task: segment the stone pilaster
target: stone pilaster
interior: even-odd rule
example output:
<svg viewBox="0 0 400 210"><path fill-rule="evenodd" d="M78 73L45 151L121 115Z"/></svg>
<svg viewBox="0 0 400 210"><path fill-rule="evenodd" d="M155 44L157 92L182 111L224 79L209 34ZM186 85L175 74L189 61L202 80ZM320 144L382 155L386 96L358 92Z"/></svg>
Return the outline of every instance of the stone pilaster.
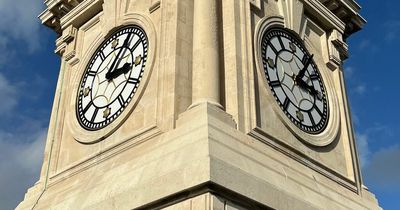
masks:
<svg viewBox="0 0 400 210"><path fill-rule="evenodd" d="M193 68L192 77L193 81L192 92L192 104L190 108L202 103L209 103L222 108L220 101L220 64L221 58L219 46L220 47L219 33L220 25L218 19L219 15L218 4L219 0L194 0L194 13L193 36Z"/></svg>

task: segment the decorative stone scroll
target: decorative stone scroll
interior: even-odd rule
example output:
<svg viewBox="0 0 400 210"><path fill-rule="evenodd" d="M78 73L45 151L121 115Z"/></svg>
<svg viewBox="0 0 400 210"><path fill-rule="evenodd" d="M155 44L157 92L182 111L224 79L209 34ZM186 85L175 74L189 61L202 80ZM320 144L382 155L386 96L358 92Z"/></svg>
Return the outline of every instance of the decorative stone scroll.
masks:
<svg viewBox="0 0 400 210"><path fill-rule="evenodd" d="M328 41L329 56L329 60L327 64L330 69L334 70L338 68L344 60L348 58L348 45L343 41L342 34L338 31L335 29L333 29L329 36Z"/></svg>
<svg viewBox="0 0 400 210"><path fill-rule="evenodd" d="M64 55L65 60L71 65L73 65L77 63L76 52L76 39L78 32L77 28L71 25L65 29L62 36L56 40L56 48L55 53L56 53L61 56Z"/></svg>

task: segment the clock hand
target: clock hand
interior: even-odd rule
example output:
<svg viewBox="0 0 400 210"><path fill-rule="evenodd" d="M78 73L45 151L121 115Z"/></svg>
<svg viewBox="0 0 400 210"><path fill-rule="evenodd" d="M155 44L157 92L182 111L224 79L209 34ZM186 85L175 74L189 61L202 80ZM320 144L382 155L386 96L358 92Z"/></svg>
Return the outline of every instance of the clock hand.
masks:
<svg viewBox="0 0 400 210"><path fill-rule="evenodd" d="M131 69L131 64L129 63L125 63L122 67L115 70L111 72L110 71L109 78L110 76L109 80L115 79L116 78L122 74L124 74L128 73Z"/></svg>
<svg viewBox="0 0 400 210"><path fill-rule="evenodd" d="M311 85L309 85L304 81L300 78L296 78L296 83L302 88L307 90L313 95L319 97L317 98L321 98L319 96L319 92L315 90L315 88Z"/></svg>
<svg viewBox="0 0 400 210"><path fill-rule="evenodd" d="M305 74L306 71L312 60L314 55L312 54L313 55L309 56L305 63L302 65L304 65L303 70L302 68L298 74L297 73L296 80L298 79L301 79Z"/></svg>
<svg viewBox="0 0 400 210"><path fill-rule="evenodd" d="M109 69L107 73L106 74L106 79L110 80L111 76L111 73L114 69L115 65L119 59L120 56L123 51L124 51L124 54L126 51L126 49L124 50L124 47L127 47L129 44L129 42L131 34L129 33L123 44L114 60Z"/></svg>

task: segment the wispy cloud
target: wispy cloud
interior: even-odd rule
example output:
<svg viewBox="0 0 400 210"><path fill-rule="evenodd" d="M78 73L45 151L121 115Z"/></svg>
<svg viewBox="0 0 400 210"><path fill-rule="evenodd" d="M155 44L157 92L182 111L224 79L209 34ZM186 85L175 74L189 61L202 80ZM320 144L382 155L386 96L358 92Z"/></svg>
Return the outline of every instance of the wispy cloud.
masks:
<svg viewBox="0 0 400 210"><path fill-rule="evenodd" d="M368 135L366 134L361 134L357 133L356 136L356 140L360 161L362 168L363 168L369 164L369 161L371 152L369 146L368 139Z"/></svg>
<svg viewBox="0 0 400 210"><path fill-rule="evenodd" d="M373 54L379 52L379 47L377 43L368 39L364 39L359 42L358 47L357 47L360 52L367 52Z"/></svg>
<svg viewBox="0 0 400 210"><path fill-rule="evenodd" d="M16 86L10 83L4 75L0 73L0 98L6 100L2 100L0 104L0 117L8 113L14 109L17 104L18 96L18 94Z"/></svg>
<svg viewBox="0 0 400 210"><path fill-rule="evenodd" d="M43 159L44 145L46 134L46 129L42 128L32 133L25 133L21 135L4 131L0 131L0 153L2 157L0 161L0 169L1 173L0 186L0 198L1 208L7 210L14 209L18 203L22 200L27 188L31 186L34 182L38 180L41 166Z"/></svg>
<svg viewBox="0 0 400 210"><path fill-rule="evenodd" d="M364 84L360 84L358 85L354 88L354 92L360 95L364 94L366 90L366 85Z"/></svg>
<svg viewBox="0 0 400 210"><path fill-rule="evenodd" d="M39 35L40 27L39 21L37 17L44 5L37 1L27 0L0 0L0 53L0 70L7 64L14 60L16 54L23 54L35 52L40 49L41 43L43 43Z"/></svg>
<svg viewBox="0 0 400 210"><path fill-rule="evenodd" d="M367 81L360 79L360 72L353 66L345 66L344 69L345 77L348 82L349 80L348 87L349 93L354 94L360 95L364 95L367 91L374 90L372 91L376 92L380 91L381 88L379 86L373 85L372 87L366 84Z"/></svg>
<svg viewBox="0 0 400 210"><path fill-rule="evenodd" d="M0 98L3 99L0 104L0 169L1 173L0 178L0 199L1 209L14 209L17 204L22 200L27 188L31 186L38 178L40 170L40 165L43 159L43 154L46 131L47 130L44 126L43 119L33 119L27 116L22 115L18 110L18 106L21 102L20 94L18 91L18 84L12 83L0 72ZM16 126L10 126L9 120L17 121Z"/></svg>
<svg viewBox="0 0 400 210"><path fill-rule="evenodd" d="M40 47L40 40L39 33L40 26L39 21L37 17L41 10L43 4L37 1L27 0L0 0L0 12L1 16L0 21L0 48L1 46L1 42L6 43L6 49L12 49L16 42L21 42L25 43L26 49L27 51L32 52L36 50Z"/></svg>
<svg viewBox="0 0 400 210"><path fill-rule="evenodd" d="M11 75L7 74L4 70L14 63L17 56L25 56L35 52L41 49L40 25L37 16L41 10L43 5L40 1L24 0L0 0L0 77L0 97L2 100L0 104L0 169L1 173L0 178L0 199L1 209L14 209L17 204L22 200L27 188L31 186L38 179L43 157L44 144L47 128L42 124L48 119L34 119L24 115L18 109L24 106L22 102L22 95L21 91L24 81L19 80L15 82ZM12 121L15 125L9 125L10 116L12 116ZM32 86L32 80L28 81Z"/></svg>
<svg viewBox="0 0 400 210"><path fill-rule="evenodd" d="M44 124L47 124L47 119L40 119L27 116L19 109L23 98L19 88L25 84L11 82L5 75L0 72L0 98L3 99L0 104L0 152L1 156L0 161L0 203L1 209L13 209L22 200L27 188L31 186L38 178L40 170L40 165L43 159L43 154L45 138L47 129Z"/></svg>
<svg viewBox="0 0 400 210"><path fill-rule="evenodd" d="M397 40L399 38L400 32L400 20L388 20L383 24L385 29L385 38L384 36L385 41L390 43Z"/></svg>
<svg viewBox="0 0 400 210"><path fill-rule="evenodd" d="M372 42L368 39L364 39L359 43L358 47L360 50L364 50L370 48L372 46Z"/></svg>
<svg viewBox="0 0 400 210"><path fill-rule="evenodd" d="M346 78L346 79L350 79L353 75L355 72L355 68L352 66L346 66L344 69L345 74Z"/></svg>

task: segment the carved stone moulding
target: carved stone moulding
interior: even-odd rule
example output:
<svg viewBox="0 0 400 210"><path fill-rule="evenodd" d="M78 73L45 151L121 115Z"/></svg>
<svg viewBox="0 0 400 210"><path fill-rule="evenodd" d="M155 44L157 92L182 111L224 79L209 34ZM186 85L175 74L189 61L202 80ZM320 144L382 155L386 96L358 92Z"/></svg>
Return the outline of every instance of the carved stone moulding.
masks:
<svg viewBox="0 0 400 210"><path fill-rule="evenodd" d="M361 6L358 4L353 0L318 0L327 7L330 11L342 21L346 24L344 35L344 40L352 34L358 31L363 27L366 22L366 21L361 15L360 17L359 11L361 10Z"/></svg>
<svg viewBox="0 0 400 210"><path fill-rule="evenodd" d="M47 0L44 2L47 7L39 16L39 19L43 22L41 23L45 25L48 27L52 28L57 34L61 34L61 30L60 19L63 17L80 3L84 0Z"/></svg>

